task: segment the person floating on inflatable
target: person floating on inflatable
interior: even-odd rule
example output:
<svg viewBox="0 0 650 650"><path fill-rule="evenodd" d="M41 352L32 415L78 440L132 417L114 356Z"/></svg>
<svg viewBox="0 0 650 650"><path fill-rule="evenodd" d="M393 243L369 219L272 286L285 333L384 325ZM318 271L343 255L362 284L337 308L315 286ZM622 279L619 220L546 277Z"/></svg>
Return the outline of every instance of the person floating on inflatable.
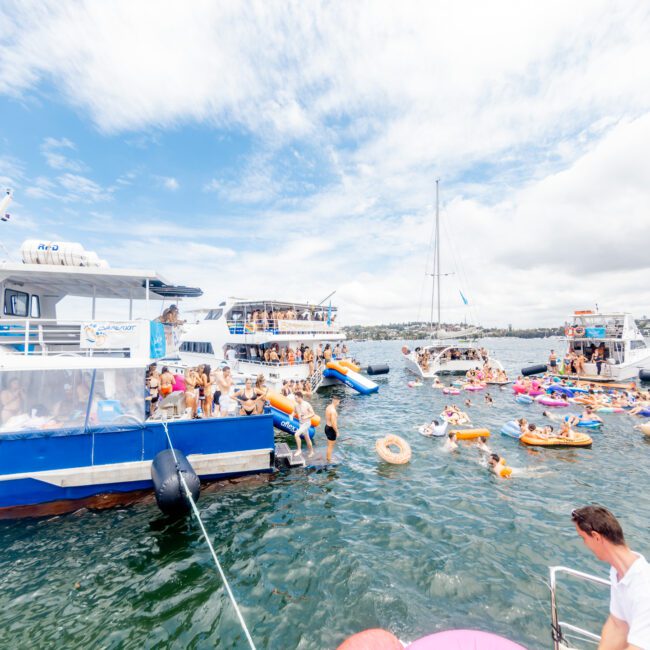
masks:
<svg viewBox="0 0 650 650"><path fill-rule="evenodd" d="M509 478L512 473L512 469L505 464L505 460L495 453L491 453L488 463L491 470L497 476L501 478Z"/></svg>

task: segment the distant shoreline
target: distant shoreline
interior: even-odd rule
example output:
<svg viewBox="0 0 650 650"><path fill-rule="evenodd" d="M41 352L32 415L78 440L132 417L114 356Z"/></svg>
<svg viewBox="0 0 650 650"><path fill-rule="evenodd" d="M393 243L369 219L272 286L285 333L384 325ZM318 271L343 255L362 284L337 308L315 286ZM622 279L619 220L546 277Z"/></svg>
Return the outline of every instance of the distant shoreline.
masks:
<svg viewBox="0 0 650 650"><path fill-rule="evenodd" d="M342 328L348 339L381 340L423 340L432 338L429 324L419 323L405 323L401 324L378 325L372 326L346 326ZM564 335L564 326L549 328L528 328L524 329L514 328L479 328L480 332L478 336L470 338L497 337L530 338L544 338ZM457 326L448 326L451 332Z"/></svg>

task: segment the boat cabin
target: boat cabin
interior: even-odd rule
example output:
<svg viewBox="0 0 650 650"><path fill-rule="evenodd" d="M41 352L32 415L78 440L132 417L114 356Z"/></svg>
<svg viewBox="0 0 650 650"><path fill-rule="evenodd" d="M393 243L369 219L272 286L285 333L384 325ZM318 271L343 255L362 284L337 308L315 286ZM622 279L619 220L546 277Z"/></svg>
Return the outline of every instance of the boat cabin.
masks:
<svg viewBox="0 0 650 650"><path fill-rule="evenodd" d="M179 325L133 317L133 301L157 302L162 306L164 300L201 295L201 290L171 285L153 271L112 269L92 255L82 258L87 266L78 266L81 257L71 257L65 244L60 244L54 252L51 243L27 243L23 247L23 263L0 262L0 295L4 304L0 319L0 431L87 426L91 417L95 424L123 419L142 422L145 414L144 371L149 364L177 350L180 338ZM56 313L61 301L68 296L88 299L88 318L70 320ZM104 298L121 300L124 307L124 320L96 320L96 300Z"/></svg>

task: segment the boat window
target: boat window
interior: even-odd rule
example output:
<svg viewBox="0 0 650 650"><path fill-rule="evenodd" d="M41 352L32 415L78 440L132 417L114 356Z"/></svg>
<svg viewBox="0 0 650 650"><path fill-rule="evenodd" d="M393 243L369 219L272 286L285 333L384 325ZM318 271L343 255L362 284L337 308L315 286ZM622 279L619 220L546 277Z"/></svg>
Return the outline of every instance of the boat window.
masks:
<svg viewBox="0 0 650 650"><path fill-rule="evenodd" d="M631 348L632 350L637 349L643 349L647 348L647 345L645 341L639 340L635 340L631 341Z"/></svg>
<svg viewBox="0 0 650 650"><path fill-rule="evenodd" d="M32 318L40 318L41 314L40 307L40 299L38 295L32 295L31 300L30 313Z"/></svg>
<svg viewBox="0 0 650 650"><path fill-rule="evenodd" d="M28 315L29 294L11 289L5 289L4 315L23 317L27 317Z"/></svg>
<svg viewBox="0 0 650 650"><path fill-rule="evenodd" d="M180 349L181 352L187 352L201 354L213 354L213 348L211 342L206 342L186 341L181 344Z"/></svg>
<svg viewBox="0 0 650 650"><path fill-rule="evenodd" d="M214 309L209 311L206 317L206 320L217 320L221 317L223 313L223 309Z"/></svg>

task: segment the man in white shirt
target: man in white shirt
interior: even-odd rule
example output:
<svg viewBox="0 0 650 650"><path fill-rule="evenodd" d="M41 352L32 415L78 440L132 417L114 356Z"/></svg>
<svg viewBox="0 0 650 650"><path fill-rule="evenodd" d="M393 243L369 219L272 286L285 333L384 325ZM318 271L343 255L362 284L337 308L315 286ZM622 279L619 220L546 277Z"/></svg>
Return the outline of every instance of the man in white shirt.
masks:
<svg viewBox="0 0 650 650"><path fill-rule="evenodd" d="M308 458L314 456L313 447L309 432L312 418L315 414L311 405L304 399L301 391L296 391L294 396L296 404L294 408L294 412L300 422L299 430L294 434L297 446L296 457L301 456L301 437L304 437L309 450Z"/></svg>
<svg viewBox="0 0 650 650"><path fill-rule="evenodd" d="M621 526L612 513L602 506L587 506L574 510L571 515L578 534L598 559L610 564L611 593L610 598L610 614L602 630L599 650L650 650L650 566L642 555L632 551L626 544Z"/></svg>

